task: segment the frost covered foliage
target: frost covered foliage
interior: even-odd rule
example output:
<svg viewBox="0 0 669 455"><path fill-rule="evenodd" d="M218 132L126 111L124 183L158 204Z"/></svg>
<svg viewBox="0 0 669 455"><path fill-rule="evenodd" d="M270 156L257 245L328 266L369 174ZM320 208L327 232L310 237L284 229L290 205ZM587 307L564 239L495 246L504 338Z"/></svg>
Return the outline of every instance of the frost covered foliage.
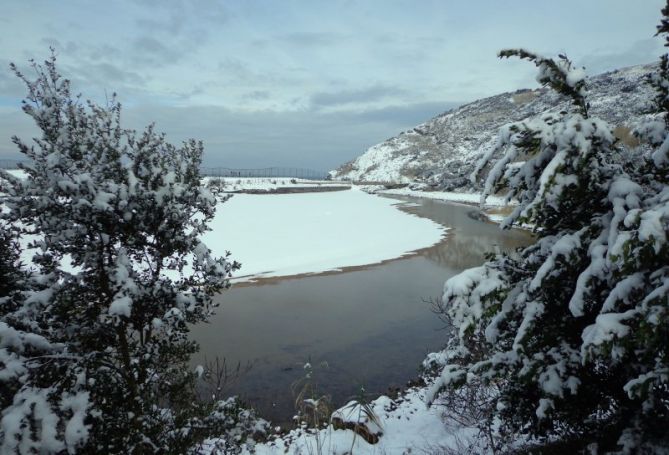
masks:
<svg viewBox="0 0 669 455"><path fill-rule="evenodd" d="M229 403L198 404L194 391L195 376L186 363L198 346L188 339L188 325L207 320L213 309L212 296L227 286L227 278L238 265L226 258L215 258L200 240L214 214L216 199L200 185L199 168L203 144L192 140L178 148L169 144L150 126L140 133L120 128L120 106L114 99L105 107L70 96L69 82L57 73L54 56L41 65L33 64L37 79L31 80L13 68L27 86L28 94L22 110L34 120L42 134L31 143L13 139L28 161L23 168L29 177L24 180L13 179L3 190L3 227L11 227L31 242L32 262L27 273L17 267L18 253L13 237L4 231L0 243L0 407L0 453L53 453L58 452L133 453L158 452L184 453L209 435L221 436L230 431L240 440L248 421L236 425L240 413Z"/></svg>
<svg viewBox="0 0 669 455"><path fill-rule="evenodd" d="M539 72L536 78L540 84L551 87L559 93L570 98L583 114L587 117L589 105L586 101L585 74L584 69L573 67L572 63L565 55L560 54L557 60L546 58L531 52L524 49L508 49L500 51L499 56L501 58L517 57L522 59L526 59L534 63L538 67Z"/></svg>
<svg viewBox="0 0 669 455"><path fill-rule="evenodd" d="M522 50L507 50L499 56L517 56L534 62L540 70L539 81L575 101L573 112L553 113L506 126L500 131L498 144L479 165L478 171L494 160L486 182L486 196L501 188L520 203L504 224L527 223L536 226L537 243L513 254L493 256L484 265L464 272L445 283L442 309L456 329L445 352L431 357L431 363L440 367L440 376L432 392L432 399L451 389L484 383L496 390L496 398L488 406L489 418L481 426L500 435L520 435L540 443L557 439L604 451L630 452L669 446L669 242L668 130L663 120L653 125L654 147L650 152L624 150L615 140L611 126L599 119L588 117L584 77L563 55L557 62ZM666 70L658 78L661 87L669 86ZM667 118L666 109L658 115Z"/></svg>

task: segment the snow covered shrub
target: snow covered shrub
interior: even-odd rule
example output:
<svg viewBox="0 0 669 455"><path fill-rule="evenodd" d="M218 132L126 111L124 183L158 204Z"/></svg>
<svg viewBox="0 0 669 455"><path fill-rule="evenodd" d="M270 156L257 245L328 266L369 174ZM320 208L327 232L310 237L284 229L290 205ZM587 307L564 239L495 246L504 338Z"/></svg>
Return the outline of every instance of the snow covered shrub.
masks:
<svg viewBox="0 0 669 455"><path fill-rule="evenodd" d="M233 196L233 195L225 192L227 185L224 178L220 177L211 177L208 181L206 186L209 191L218 199L219 203L224 203Z"/></svg>
<svg viewBox="0 0 669 455"><path fill-rule="evenodd" d="M13 232L0 221L0 306L2 314L10 309L15 309L22 304L22 291L27 285L27 275L21 268L19 262L19 246ZM23 371L23 359L21 350L3 349L11 345L19 346L23 344L23 340L17 338L18 332L4 321L0 319L0 379L0 409L4 409L11 405L13 399L21 384L18 378ZM0 184L3 176L0 170Z"/></svg>
<svg viewBox="0 0 669 455"><path fill-rule="evenodd" d="M584 75L564 56L551 60L524 50L504 50L499 57L517 56L532 61L539 69L538 81L571 98L574 106L571 111L551 113L508 125L500 131L497 146L481 160L477 173L500 154L487 176L484 197L500 189L508 190L507 197L518 199L519 205L503 224L528 223L536 227L538 242L513 254L492 256L484 265L464 272L445 283L442 309L456 328L445 352L432 358L441 364L439 379L431 393L434 400L444 390L483 383L496 389L496 399L482 428L495 427L500 435L524 435L539 442L557 438L583 447L594 442L600 451L628 451L669 445L669 245L667 241L669 234L669 130L663 120L650 129L656 148L649 153L624 150L612 134L612 126L599 119L589 117ZM667 92L669 76L665 57L662 71L654 77L656 85ZM666 121L668 103L660 103L661 115Z"/></svg>
<svg viewBox="0 0 669 455"><path fill-rule="evenodd" d="M30 80L13 67L14 72L27 84L28 96L22 108L39 127L42 136L29 143L12 138L28 161L24 166L28 179L13 181L6 189L3 228L9 225L31 240L33 258L29 273L18 270L16 245L3 229L0 241L0 400L0 453L52 453L57 452L134 453L145 452L184 453L203 438L232 431L237 438L249 422L236 429L226 410L233 409L225 403L196 403L194 388L195 376L186 363L198 346L188 338L188 325L206 320L215 308L211 298L227 286L227 278L238 265L226 258L214 258L200 239L214 215L216 200L200 183L201 143L191 140L176 148L150 126L140 133L120 128L120 104L113 99L106 107L71 97L69 83L58 74L53 56L42 65L33 63L36 79Z"/></svg>

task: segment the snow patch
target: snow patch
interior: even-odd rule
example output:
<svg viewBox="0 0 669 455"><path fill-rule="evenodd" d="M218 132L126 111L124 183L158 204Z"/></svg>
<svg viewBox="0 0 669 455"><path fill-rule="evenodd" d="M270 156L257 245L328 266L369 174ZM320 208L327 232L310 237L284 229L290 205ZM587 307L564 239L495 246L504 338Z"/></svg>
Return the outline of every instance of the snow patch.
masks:
<svg viewBox="0 0 669 455"><path fill-rule="evenodd" d="M211 225L212 230L203 236L203 242L218 256L222 256L230 248L232 258L243 264L235 279L241 281L262 277L273 277L330 271L345 267L368 265L400 257L414 251L434 245L442 239L446 229L433 221L403 212L396 207L397 201L353 190L335 192L267 195L239 194L220 206Z"/></svg>

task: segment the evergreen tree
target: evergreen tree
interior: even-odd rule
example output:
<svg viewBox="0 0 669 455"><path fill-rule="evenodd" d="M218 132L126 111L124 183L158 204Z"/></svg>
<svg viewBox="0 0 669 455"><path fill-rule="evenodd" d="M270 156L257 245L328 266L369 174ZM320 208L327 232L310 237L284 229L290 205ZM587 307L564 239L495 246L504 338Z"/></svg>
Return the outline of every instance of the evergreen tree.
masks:
<svg viewBox="0 0 669 455"><path fill-rule="evenodd" d="M53 56L42 65L33 63L37 79L31 80L12 67L29 89L22 109L34 120L42 135L29 144L16 137L12 139L28 160L23 167L28 179L14 181L3 200L8 210L1 216L30 242L33 254L30 279L12 301L3 285L0 303L0 387L3 391L0 437L2 453L48 453L65 452L108 453L186 453L207 436L228 436L227 442L234 446L257 427L253 417L232 399L204 405L196 400L194 385L196 377L186 363L198 346L188 338L188 325L207 320L215 306L211 297L226 288L228 276L239 265L225 258L215 258L200 240L215 212L216 198L200 184L199 167L203 153L202 143L191 140L176 148L150 126L140 133L120 128L121 106L113 97L106 107L71 96L69 81L59 76ZM17 263L15 255L1 261L5 275L5 263Z"/></svg>
<svg viewBox="0 0 669 455"><path fill-rule="evenodd" d="M655 138L653 151L625 151L616 141L611 126L600 119L589 117L584 74L563 55L556 59L545 58L522 49L501 51L500 57L519 57L533 62L539 69L538 81L573 100L573 108L508 125L500 133L498 143L479 164L477 174L495 159L486 181L484 197L498 190L508 190L507 199L520 202L503 226L525 223L535 226L536 243L513 254L496 255L483 265L466 271L445 283L442 308L456 330L445 351L429 360L441 370L432 390L432 399L450 390L483 384L487 392L494 391L484 426L496 429L498 435L522 435L539 443L557 439L600 451L651 451L669 445L669 286L669 171L666 98L669 82L666 56L659 74L652 78L661 91L659 120L644 128L645 136ZM665 18L660 33L667 33Z"/></svg>
<svg viewBox="0 0 669 455"><path fill-rule="evenodd" d="M21 352L13 352L8 349L3 349L12 343L12 340L18 333L9 326L2 317L14 310L22 304L22 291L26 289L29 283L28 276L21 267L19 260L20 249L14 232L0 220L0 366L4 366L0 370L0 374L4 373L5 377L0 382L0 409L5 409L11 405L14 396L20 387L18 377L21 372L22 364L20 359ZM2 195L8 182L13 180L12 176L0 170L0 196ZM16 369L10 370L13 365Z"/></svg>

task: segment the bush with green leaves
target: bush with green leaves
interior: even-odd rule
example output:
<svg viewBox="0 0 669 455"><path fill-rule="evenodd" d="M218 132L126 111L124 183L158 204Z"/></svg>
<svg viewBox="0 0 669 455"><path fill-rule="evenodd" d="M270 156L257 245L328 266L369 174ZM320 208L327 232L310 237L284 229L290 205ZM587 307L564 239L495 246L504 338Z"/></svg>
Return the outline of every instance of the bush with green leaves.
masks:
<svg viewBox="0 0 669 455"><path fill-rule="evenodd" d="M15 253L0 260L2 279L9 273L22 278L13 289L0 286L0 437L2 453L52 453L61 452L114 453L186 453L207 437L232 435L227 444L241 443L250 430L260 429L253 416L232 402L198 403L195 392L196 375L187 362L198 346L188 338L189 325L207 320L216 305L211 298L228 286L228 276L239 264L226 258L216 258L200 240L215 212L216 198L201 185L199 171L203 150L201 142L191 140L175 148L150 126L140 133L120 127L121 106L113 97L106 107L71 96L69 82L58 74L53 56L42 64L33 63L36 79L30 79L12 67L29 91L22 110L34 120L42 135L29 143L12 138L27 161L23 166L27 179L15 179L5 174L3 226L19 232L33 260L22 270L11 236L3 234L2 250Z"/></svg>
<svg viewBox="0 0 669 455"><path fill-rule="evenodd" d="M484 197L498 190L507 191L507 200L518 200L518 206L504 222L505 227L523 223L535 226L536 243L515 253L491 256L484 265L468 270L446 281L441 309L456 328L444 352L430 356L427 363L440 371L431 392L432 399L455 389L484 386L485 392L495 391L480 429L495 429L498 439L492 450L502 449L505 442L523 440L541 444L557 440L600 451L620 451L627 453L669 447L669 158L667 95L669 84L667 57L663 58L661 71L651 78L661 92L656 119L639 129L652 144L634 151L623 149L614 136L611 124L589 116L584 72L563 56L551 60L522 49L501 51L500 57L518 57L533 62L539 70L538 81L573 100L573 108L506 125L500 132L497 146L483 157L476 172L489 168Z"/></svg>

